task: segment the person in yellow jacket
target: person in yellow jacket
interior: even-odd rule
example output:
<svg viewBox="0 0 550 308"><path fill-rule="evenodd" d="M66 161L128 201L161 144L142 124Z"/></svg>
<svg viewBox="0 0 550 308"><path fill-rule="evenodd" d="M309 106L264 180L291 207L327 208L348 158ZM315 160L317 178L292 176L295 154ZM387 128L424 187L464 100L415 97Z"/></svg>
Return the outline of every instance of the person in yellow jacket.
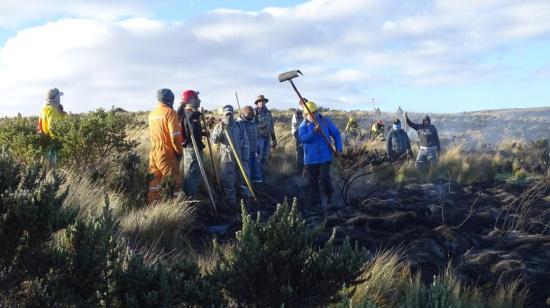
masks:
<svg viewBox="0 0 550 308"><path fill-rule="evenodd" d="M46 97L47 102L45 106L43 107L39 116L37 129L39 133L43 134L50 137L54 137L54 132L52 131L52 127L53 123L60 119L64 116L60 102L60 96L64 95L59 89L55 88L48 90Z"/></svg>
<svg viewBox="0 0 550 308"><path fill-rule="evenodd" d="M370 135L371 140L373 140L378 139L382 141L385 141L385 136L386 132L385 125L384 121L379 119L372 124L371 129L371 137Z"/></svg>
<svg viewBox="0 0 550 308"><path fill-rule="evenodd" d="M149 171L154 175L154 179L150 182L147 201L149 205L160 198L160 185L164 177L172 177L175 181L175 195L181 194L182 179L179 166L179 162L183 154L183 143L182 130L177 113L173 108L174 98L173 92L169 89L161 89L157 91L158 106L150 112L148 119L150 136L150 141L151 147L149 159Z"/></svg>

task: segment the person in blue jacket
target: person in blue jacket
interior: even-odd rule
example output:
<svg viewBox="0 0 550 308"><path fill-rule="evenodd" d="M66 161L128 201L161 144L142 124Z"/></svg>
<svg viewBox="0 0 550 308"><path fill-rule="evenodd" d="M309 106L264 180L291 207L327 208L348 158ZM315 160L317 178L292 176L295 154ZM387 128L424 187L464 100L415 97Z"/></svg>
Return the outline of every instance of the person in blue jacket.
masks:
<svg viewBox="0 0 550 308"><path fill-rule="evenodd" d="M310 101L305 104L308 108L303 111L305 118L300 125L298 134L300 142L302 142L304 151L304 165L308 180L309 193L308 197L312 206L321 206L321 196L319 186L320 182L329 204L332 204L332 199L333 189L330 176L330 166L333 159L333 154L330 147L326 142L321 132L322 129L326 136L333 141L337 152L342 152L342 142L339 130L328 117L320 115L317 111L317 107L314 102ZM315 117L320 125L315 124L312 117ZM311 115L307 110L311 110Z"/></svg>

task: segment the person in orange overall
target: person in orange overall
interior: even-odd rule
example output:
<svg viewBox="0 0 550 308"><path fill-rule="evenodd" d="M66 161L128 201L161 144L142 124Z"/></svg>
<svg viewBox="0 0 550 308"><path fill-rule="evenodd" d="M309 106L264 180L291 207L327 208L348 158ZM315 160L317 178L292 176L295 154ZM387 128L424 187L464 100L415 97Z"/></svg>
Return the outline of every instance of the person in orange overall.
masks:
<svg viewBox="0 0 550 308"><path fill-rule="evenodd" d="M164 177L173 177L175 181L175 191L174 195L181 195L182 180L179 166L179 162L183 154L183 143L182 130L177 113L173 108L174 98L173 92L169 89L161 89L157 91L158 106L150 112L148 119L149 124L150 140L151 147L149 161L149 171L154 175L154 179L150 182L147 201L149 205L160 198L160 185Z"/></svg>

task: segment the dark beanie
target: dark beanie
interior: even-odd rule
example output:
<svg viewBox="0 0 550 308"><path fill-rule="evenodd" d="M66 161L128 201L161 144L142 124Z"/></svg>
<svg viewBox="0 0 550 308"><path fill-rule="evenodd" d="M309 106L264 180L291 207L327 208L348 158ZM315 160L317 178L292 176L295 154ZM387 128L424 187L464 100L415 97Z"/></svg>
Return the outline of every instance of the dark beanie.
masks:
<svg viewBox="0 0 550 308"><path fill-rule="evenodd" d="M157 92L157 97L158 101L171 105L173 105L175 96L174 96L173 92L169 89L168 89L162 88L164 89L159 89Z"/></svg>

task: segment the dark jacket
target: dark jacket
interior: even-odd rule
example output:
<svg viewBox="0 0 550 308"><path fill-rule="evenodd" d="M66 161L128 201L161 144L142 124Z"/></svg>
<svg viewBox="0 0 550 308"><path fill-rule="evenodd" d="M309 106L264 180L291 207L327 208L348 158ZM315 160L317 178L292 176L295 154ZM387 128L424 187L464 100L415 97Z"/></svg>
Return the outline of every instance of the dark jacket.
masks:
<svg viewBox="0 0 550 308"><path fill-rule="evenodd" d="M249 120L245 118L241 115L237 120L245 129L248 137L250 150L251 154L256 152L256 137L257 139L256 123L254 118L250 120Z"/></svg>
<svg viewBox="0 0 550 308"><path fill-rule="evenodd" d="M412 156L412 151L409 138L406 132L402 129L396 130L392 129L388 135L386 139L386 149L388 156L392 159L404 158L405 154L408 154Z"/></svg>
<svg viewBox="0 0 550 308"><path fill-rule="evenodd" d="M192 142L190 134L192 130L196 142L199 149L203 150L205 146L202 140L202 135L203 137L201 122L201 113L198 111L193 111L190 109L180 106L178 109L178 115L180 119L182 127L184 128L184 140L183 147L193 147ZM184 117L184 112L191 125L190 128Z"/></svg>
<svg viewBox="0 0 550 308"><path fill-rule="evenodd" d="M414 123L407 118L406 120L408 125L412 128L418 132L419 146L428 147L437 147L437 151L440 152L440 143L437 130L434 125L431 124L427 125Z"/></svg>

